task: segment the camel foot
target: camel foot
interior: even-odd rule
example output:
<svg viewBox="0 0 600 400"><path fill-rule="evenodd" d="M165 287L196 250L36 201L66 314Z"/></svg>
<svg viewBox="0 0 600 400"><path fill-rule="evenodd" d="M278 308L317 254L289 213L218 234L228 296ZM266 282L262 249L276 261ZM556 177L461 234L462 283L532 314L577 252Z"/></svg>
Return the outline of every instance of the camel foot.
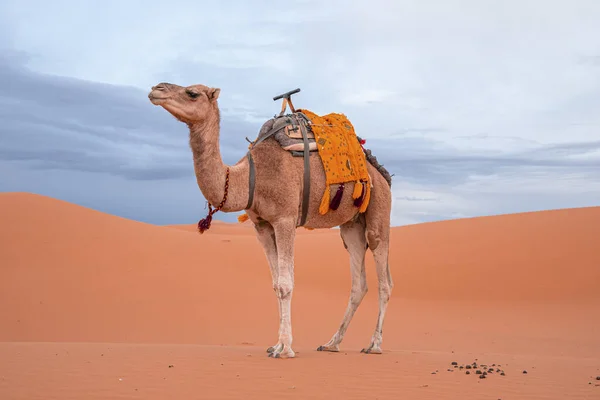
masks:
<svg viewBox="0 0 600 400"><path fill-rule="evenodd" d="M382 354L382 352L381 348L377 346L372 345L368 348L363 348L361 351L361 353L370 354Z"/></svg>
<svg viewBox="0 0 600 400"><path fill-rule="evenodd" d="M267 353L273 353L275 350L277 348L282 344L278 343L276 345L272 346L267 349Z"/></svg>
<svg viewBox="0 0 600 400"><path fill-rule="evenodd" d="M267 349L268 355L268 357L275 358L294 358L295 356L295 352L288 346L286 346L282 344L278 344L278 345L271 347Z"/></svg>
<svg viewBox="0 0 600 400"><path fill-rule="evenodd" d="M339 352L339 346L335 345L322 345L317 348L317 351L338 352Z"/></svg>

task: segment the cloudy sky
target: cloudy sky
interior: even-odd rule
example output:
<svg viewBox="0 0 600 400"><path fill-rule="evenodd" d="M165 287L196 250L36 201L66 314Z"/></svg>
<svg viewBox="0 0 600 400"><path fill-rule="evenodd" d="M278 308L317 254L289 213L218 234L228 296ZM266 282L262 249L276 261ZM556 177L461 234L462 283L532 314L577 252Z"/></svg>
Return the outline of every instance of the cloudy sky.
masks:
<svg viewBox="0 0 600 400"><path fill-rule="evenodd" d="M146 100L149 87L163 80L185 85L200 83L221 88L222 146L224 162L234 163L246 153L245 136L255 137L262 123L280 109L273 95L301 86L294 104L320 113L343 112L352 120L358 133L394 176L393 225L399 225L455 218L600 204L600 1L393 1L385 0L316 2L311 0L206 2L173 0L81 1L2 0L0 8L0 191L27 191L47 195L133 219L157 224L193 223L205 215L205 202L196 184L185 126ZM218 219L231 220L236 216L218 213Z"/></svg>

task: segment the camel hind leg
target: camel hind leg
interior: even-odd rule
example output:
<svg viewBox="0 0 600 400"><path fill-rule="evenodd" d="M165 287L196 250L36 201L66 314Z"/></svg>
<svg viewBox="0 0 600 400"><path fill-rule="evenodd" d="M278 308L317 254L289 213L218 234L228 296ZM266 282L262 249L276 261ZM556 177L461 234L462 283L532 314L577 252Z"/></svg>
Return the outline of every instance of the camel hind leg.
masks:
<svg viewBox="0 0 600 400"><path fill-rule="evenodd" d="M373 254L375 263L378 281L379 312L375 329L369 347L363 349L361 352L369 354L381 354L382 333L384 321L388 303L393 289L393 282L389 266L390 228L391 200L391 193L388 191L378 191L373 188L371 201L365 214L366 222L366 234L367 242ZM382 187L382 184L378 182L378 187ZM381 180L385 186L386 183Z"/></svg>
<svg viewBox="0 0 600 400"><path fill-rule="evenodd" d="M365 227L364 218L361 214L356 222L350 221L340 226L340 233L344 244L350 256L351 278L351 290L350 297L342 322L337 331L327 343L318 347L317 351L330 351L335 352L339 351L339 345L343 339L345 333L354 315L362 300L367 292L367 284L365 270L365 257L367 244L365 234Z"/></svg>

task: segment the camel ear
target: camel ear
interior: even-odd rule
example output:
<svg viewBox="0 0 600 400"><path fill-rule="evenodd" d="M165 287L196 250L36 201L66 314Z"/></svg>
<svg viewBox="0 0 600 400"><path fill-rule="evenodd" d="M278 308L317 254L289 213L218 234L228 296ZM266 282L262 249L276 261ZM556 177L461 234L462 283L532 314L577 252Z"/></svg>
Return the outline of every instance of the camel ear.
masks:
<svg viewBox="0 0 600 400"><path fill-rule="evenodd" d="M213 101L217 99L219 96L220 92L220 88L211 88L208 93L208 95L209 99Z"/></svg>

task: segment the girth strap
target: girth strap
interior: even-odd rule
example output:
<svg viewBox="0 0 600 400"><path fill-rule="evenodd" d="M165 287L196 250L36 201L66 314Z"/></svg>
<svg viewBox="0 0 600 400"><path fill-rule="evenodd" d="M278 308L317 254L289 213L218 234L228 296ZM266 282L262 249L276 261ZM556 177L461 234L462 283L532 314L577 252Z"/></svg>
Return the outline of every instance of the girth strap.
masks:
<svg viewBox="0 0 600 400"><path fill-rule="evenodd" d="M300 222L299 226L303 226L305 224L308 212L309 201L310 197L310 154L309 143L305 125L300 123L300 128L304 144L304 178L302 206L302 213Z"/></svg>

